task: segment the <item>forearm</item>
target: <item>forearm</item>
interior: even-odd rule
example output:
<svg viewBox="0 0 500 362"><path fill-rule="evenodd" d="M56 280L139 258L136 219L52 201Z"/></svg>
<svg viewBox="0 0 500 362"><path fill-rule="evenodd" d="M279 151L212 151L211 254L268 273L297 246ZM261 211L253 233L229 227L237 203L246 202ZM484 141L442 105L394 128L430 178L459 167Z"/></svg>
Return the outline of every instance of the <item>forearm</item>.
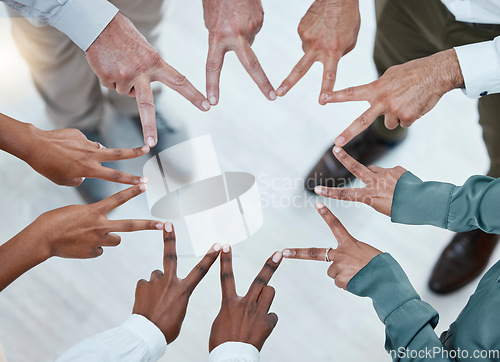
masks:
<svg viewBox="0 0 500 362"><path fill-rule="evenodd" d="M485 176L474 176L468 179L463 186L456 186L452 184L439 182L424 182L408 171L399 180L395 189L392 206L391 216L392 222L415 225L432 225L458 232L480 229L488 233L500 233L500 220L497 216L498 204L500 200L500 180Z"/></svg>
<svg viewBox="0 0 500 362"><path fill-rule="evenodd" d="M33 141L36 136L36 133L41 131L31 124L18 121L3 114L0 114L0 149L13 155L25 161L32 151Z"/></svg>
<svg viewBox="0 0 500 362"><path fill-rule="evenodd" d="M0 292L4 289L19 277L30 269L43 262L49 258L49 250L44 247L44 244L39 235L35 230L31 230L31 225L25 229L4 244L0 246Z"/></svg>
<svg viewBox="0 0 500 362"><path fill-rule="evenodd" d="M397 262L388 254L381 254L372 259L370 263L351 279L346 290L356 295L371 298L375 309L379 317L386 327L386 342L385 347L395 361L406 360L426 360L426 356L421 351L437 348L445 348L433 330L438 321L438 314L430 305L422 301L412 286L406 275ZM421 354L424 358L407 358L399 352L406 350Z"/></svg>

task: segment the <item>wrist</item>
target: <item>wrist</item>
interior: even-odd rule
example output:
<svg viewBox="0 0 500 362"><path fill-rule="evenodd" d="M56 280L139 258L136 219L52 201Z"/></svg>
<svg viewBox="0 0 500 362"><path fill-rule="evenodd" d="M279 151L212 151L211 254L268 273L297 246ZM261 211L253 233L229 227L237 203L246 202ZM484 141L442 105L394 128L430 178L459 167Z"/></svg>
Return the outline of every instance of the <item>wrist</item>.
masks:
<svg viewBox="0 0 500 362"><path fill-rule="evenodd" d="M33 259L39 263L43 262L54 256L51 245L51 239L45 235L48 235L43 229L44 223L43 218L44 214L42 214L31 224L23 230L20 234L23 233L23 239L26 239L25 243L30 251L30 254Z"/></svg>
<svg viewBox="0 0 500 362"><path fill-rule="evenodd" d="M21 159L26 162L26 161L30 154L33 154L33 149L34 140L37 135L41 131L33 125L28 123L24 123L16 120L4 115L0 115L0 149L1 149Z"/></svg>
<svg viewBox="0 0 500 362"><path fill-rule="evenodd" d="M443 91L443 94L453 89L460 88L464 88L464 79L461 70L457 55L454 49L449 49L444 51L439 52L434 55L437 67L436 66L437 76L441 79L440 83Z"/></svg>

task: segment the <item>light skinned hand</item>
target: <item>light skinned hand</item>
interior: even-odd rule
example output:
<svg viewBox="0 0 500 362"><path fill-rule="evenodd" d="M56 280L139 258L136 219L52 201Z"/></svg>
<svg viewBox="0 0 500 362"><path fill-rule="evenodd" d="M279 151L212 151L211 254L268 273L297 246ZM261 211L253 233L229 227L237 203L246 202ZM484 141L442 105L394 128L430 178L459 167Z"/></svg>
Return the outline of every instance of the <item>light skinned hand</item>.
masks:
<svg viewBox="0 0 500 362"><path fill-rule="evenodd" d="M203 0L205 24L209 32L209 48L206 67L206 82L207 96L212 106L219 103L219 89L220 77L225 55L228 51L234 51L243 66L265 96L272 101L276 99L276 92L268 79L251 47L257 34L263 25L264 12L260 0Z"/></svg>
<svg viewBox="0 0 500 362"><path fill-rule="evenodd" d="M370 108L359 117L334 140L337 146L342 147L367 128L381 115L385 115L385 126L389 129L395 129L398 125L407 128L433 108L445 93L455 88L463 87L464 83L457 57L454 48L427 57L418 59L399 65L392 66L377 80L368 84L333 92L324 96L323 103L332 103L354 101L366 101L370 102Z"/></svg>
<svg viewBox="0 0 500 362"><path fill-rule="evenodd" d="M83 133L75 129L65 129L50 131L43 131L33 127L33 136L29 145L31 152L26 154L25 161L36 171L58 185L73 186L79 186L85 178L97 178L109 181L132 185L147 182L145 178L128 174L120 171L101 166L102 162L115 161L136 158L146 154L150 151L148 146L132 149L101 149L99 143L88 140Z"/></svg>
<svg viewBox="0 0 500 362"><path fill-rule="evenodd" d="M314 190L319 196L340 200L360 202L372 207L377 211L388 216L391 216L393 198L396 185L400 178L407 170L400 166L388 169L375 166L366 167L347 154L344 149L335 146L333 149L333 154L349 171L367 185L363 188L354 188L332 187L316 186Z"/></svg>
<svg viewBox="0 0 500 362"><path fill-rule="evenodd" d="M277 96L284 96L309 70L317 60L324 65L323 77L320 96L320 103L325 104L322 100L325 94L333 90L335 83L338 63L342 57L348 53L355 47L360 26L359 4L357 0L316 0L311 6L301 21L298 30L305 54L277 90Z"/></svg>
<svg viewBox="0 0 500 362"><path fill-rule="evenodd" d="M276 325L279 317L274 313L268 313L275 295L275 289L267 284L282 261L282 252L276 252L266 262L264 266L255 279L244 298L237 295L232 265L232 251L229 245L225 245L221 254L221 268L220 272L221 278L222 299L221 308L212 326L209 343L209 351L226 342L230 341L251 344L260 351Z"/></svg>
<svg viewBox="0 0 500 362"><path fill-rule="evenodd" d="M141 315L148 319L160 329L164 335L168 344L172 343L178 336L187 311L188 302L191 295L196 287L204 277L217 258L222 247L218 244L213 245L204 257L192 270L185 279L179 279L177 275L177 260L175 231L171 222L166 222L163 234L164 245L163 271L157 270L152 272L149 282L143 279L138 281L135 294L135 302L132 313Z"/></svg>
<svg viewBox="0 0 500 362"><path fill-rule="evenodd" d="M316 205L317 212L321 215L332 231L337 241L338 245L336 249L330 249L328 253L329 258L332 262L329 267L327 272L328 276L335 280L336 286L345 290L351 279L376 256L383 253L377 249L352 237L341 223L326 206L319 202ZM290 248L283 250L283 257L293 259L325 261L326 248Z"/></svg>
<svg viewBox="0 0 500 362"><path fill-rule="evenodd" d="M38 217L28 228L36 230L36 234L40 236L42 241L37 247L45 252L47 257L75 258L79 259L94 258L100 256L103 252L103 247L113 247L119 245L121 241L121 237L113 232L130 232L144 230L163 230L163 225L162 221L148 220L108 220L108 213L135 197L143 193L146 189L146 185L140 184L117 193L101 201L87 205L72 205L47 212Z"/></svg>
<svg viewBox="0 0 500 362"><path fill-rule="evenodd" d="M85 53L89 64L99 78L102 85L123 95L128 95L136 98L143 129L144 141L147 146L154 147L157 142L155 107L151 85L153 81L158 81L179 93L202 111L210 110L210 104L206 98L181 74L164 61L157 51L153 48L134 26L130 20L119 12Z"/></svg>

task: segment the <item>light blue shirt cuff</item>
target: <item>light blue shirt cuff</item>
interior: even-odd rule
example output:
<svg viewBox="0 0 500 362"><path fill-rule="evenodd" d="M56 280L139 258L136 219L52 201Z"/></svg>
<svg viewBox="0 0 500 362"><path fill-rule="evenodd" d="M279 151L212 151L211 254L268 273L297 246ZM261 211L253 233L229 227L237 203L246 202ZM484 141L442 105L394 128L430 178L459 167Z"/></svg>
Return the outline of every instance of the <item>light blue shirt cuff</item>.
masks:
<svg viewBox="0 0 500 362"><path fill-rule="evenodd" d="M260 362L260 354L256 347L250 344L239 342L227 342L218 346L212 350L209 356L209 362Z"/></svg>
<svg viewBox="0 0 500 362"><path fill-rule="evenodd" d="M55 17L49 20L50 25L56 28L68 36L77 46L86 51L92 44L116 15L119 10L107 0L68 0L61 8L58 12Z"/></svg>

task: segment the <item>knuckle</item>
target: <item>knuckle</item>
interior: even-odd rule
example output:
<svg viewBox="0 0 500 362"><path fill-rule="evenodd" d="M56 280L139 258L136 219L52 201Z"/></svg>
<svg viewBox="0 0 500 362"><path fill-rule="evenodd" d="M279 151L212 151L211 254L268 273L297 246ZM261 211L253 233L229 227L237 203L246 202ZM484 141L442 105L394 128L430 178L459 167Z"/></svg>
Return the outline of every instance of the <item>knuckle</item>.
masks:
<svg viewBox="0 0 500 362"><path fill-rule="evenodd" d="M349 87L345 89L345 94L348 96L354 96L356 92L354 87Z"/></svg>
<svg viewBox="0 0 500 362"><path fill-rule="evenodd" d="M175 254L168 253L164 255L164 259L172 262L176 262L177 260L177 255Z"/></svg>
<svg viewBox="0 0 500 362"><path fill-rule="evenodd" d="M222 69L222 64L219 62L215 60L208 60L206 66L206 70L209 72L220 72Z"/></svg>
<svg viewBox="0 0 500 362"><path fill-rule="evenodd" d="M337 191L337 195L339 199L346 199L348 197L348 193L347 189L343 188L342 188Z"/></svg>
<svg viewBox="0 0 500 362"><path fill-rule="evenodd" d="M225 281L231 279L235 278L234 277L233 273L231 272L224 272L222 273L221 274L221 281Z"/></svg>
<svg viewBox="0 0 500 362"><path fill-rule="evenodd" d="M266 268L270 270L274 273L277 269L277 267L273 264L269 262L268 261L265 265L265 269Z"/></svg>
<svg viewBox="0 0 500 362"><path fill-rule="evenodd" d="M320 251L320 249L318 248L310 248L308 252L310 257L315 259L319 257Z"/></svg>
<svg viewBox="0 0 500 362"><path fill-rule="evenodd" d="M186 77L183 75L179 73L175 75L173 79L173 84L177 87L182 87L186 85L187 85L188 81Z"/></svg>
<svg viewBox="0 0 500 362"><path fill-rule="evenodd" d="M203 276L207 274L208 270L208 267L206 265L200 264L202 265L197 265L196 268L197 272L201 275Z"/></svg>
<svg viewBox="0 0 500 362"><path fill-rule="evenodd" d="M120 149L115 149L113 152L113 156L116 158L121 158L123 154L123 151Z"/></svg>
<svg viewBox="0 0 500 362"><path fill-rule="evenodd" d="M258 70L260 68L260 64L257 58L252 56L250 59L248 59L247 65L249 70L252 71Z"/></svg>
<svg viewBox="0 0 500 362"><path fill-rule="evenodd" d="M260 285L267 284L267 281L263 278L259 276L255 278L253 283L257 285Z"/></svg>

